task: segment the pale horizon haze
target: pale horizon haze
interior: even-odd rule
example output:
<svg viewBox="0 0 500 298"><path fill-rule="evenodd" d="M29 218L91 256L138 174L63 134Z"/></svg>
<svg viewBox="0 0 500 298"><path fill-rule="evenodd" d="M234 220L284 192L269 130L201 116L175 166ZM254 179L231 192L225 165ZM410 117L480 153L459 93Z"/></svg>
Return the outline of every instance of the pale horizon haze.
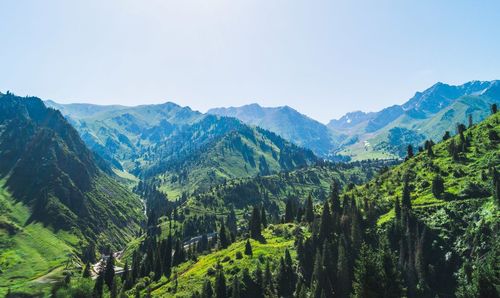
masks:
<svg viewBox="0 0 500 298"><path fill-rule="evenodd" d="M134 105L159 103L170 101L204 112L211 108L237 106L254 103L264 106L289 106L323 123L354 110L375 111L394 104L401 104L414 95L439 81L454 85L473 80L500 80L500 1L431 0L415 1L284 1L225 1L221 0L207 1L118 0L100 1L27 0L23 1L0 1L1 16L0 21L0 92L10 91L22 96L30 95L63 103L84 103Z"/></svg>

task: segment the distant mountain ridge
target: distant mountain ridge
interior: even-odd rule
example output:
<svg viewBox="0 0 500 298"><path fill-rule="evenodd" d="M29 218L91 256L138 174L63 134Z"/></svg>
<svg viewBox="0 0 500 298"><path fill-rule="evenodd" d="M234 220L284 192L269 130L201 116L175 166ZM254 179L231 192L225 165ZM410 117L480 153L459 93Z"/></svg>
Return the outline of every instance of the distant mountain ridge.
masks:
<svg viewBox="0 0 500 298"><path fill-rule="evenodd" d="M500 103L500 81L473 81L457 86L445 84L440 82L435 84L422 92L418 92L406 102L401 105L394 105L377 112L364 113L360 111L347 114L339 119L330 121L327 127L338 133L345 133L347 137L336 152L342 155L347 155L355 159L362 159L380 157L402 157L405 147L411 143L415 147L422 144L423 140L430 138L436 141L447 131L454 132L457 123L466 123L470 114L476 123L487 117L491 103Z"/></svg>
<svg viewBox="0 0 500 298"><path fill-rule="evenodd" d="M61 110L72 122L76 119L79 123L72 123L77 127L86 143L101 156L118 167L123 164L112 157L118 150L122 153L129 154L128 158L135 158L136 144L148 141L152 143L157 141L186 125L191 125L209 115L215 115L236 118L249 125L261 127L277 134L288 141L311 150L318 156L329 159L348 159L359 160L375 158L401 158L408 143L416 147L427 138L437 140L446 131L454 131L457 122L465 123L470 114L474 121L480 121L486 117L489 104L500 102L500 81L473 81L456 86L445 84L440 82L421 92L416 92L414 96L401 105L394 105L375 112L366 113L361 111L351 112L338 119L332 120L325 125L300 113L289 106L275 107L263 107L258 104L250 104L239 107L217 108L210 109L206 114L194 111L187 107L181 107L173 103L132 107L118 106L99 106L83 104L62 105L47 101L48 105ZM139 138L130 138L122 129L140 136ZM105 125L99 128L91 126L97 122Z"/></svg>
<svg viewBox="0 0 500 298"><path fill-rule="evenodd" d="M246 105L240 107L218 108L211 109L206 113L223 116L234 117L248 124L261 127L274 132L286 139L300 146L310 149L317 154L321 156L327 156L336 145L335 137L328 129L325 125L300 113L289 106L275 107L263 107L255 103L254 104Z"/></svg>
<svg viewBox="0 0 500 298"><path fill-rule="evenodd" d="M222 183L229 179L271 174L306 166L315 162L317 158L311 151L297 146L269 131L259 128L251 127L235 118L205 114L171 103L131 107L115 106L111 107L80 104L63 105L48 101L47 104L60 109L79 132L87 146L116 168L127 171L142 179L155 181L156 185L173 199L188 193L202 191L213 185Z"/></svg>

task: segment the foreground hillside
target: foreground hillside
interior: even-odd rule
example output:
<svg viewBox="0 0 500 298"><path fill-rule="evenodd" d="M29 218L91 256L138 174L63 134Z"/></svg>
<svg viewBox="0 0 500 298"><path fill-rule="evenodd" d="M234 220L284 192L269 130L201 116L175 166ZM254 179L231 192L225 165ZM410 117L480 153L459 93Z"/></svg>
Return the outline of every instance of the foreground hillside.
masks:
<svg viewBox="0 0 500 298"><path fill-rule="evenodd" d="M9 94L0 96L0 170L2 195L0 205L0 234L1 238L0 263L2 290L8 287L21 287L39 277L54 270L60 270L63 263L69 260L82 261L92 261L98 251L108 247L119 248L135 236L143 219L142 204L139 198L108 175L109 169L85 147L78 134L66 121L58 111L46 108L39 98L22 98Z"/></svg>

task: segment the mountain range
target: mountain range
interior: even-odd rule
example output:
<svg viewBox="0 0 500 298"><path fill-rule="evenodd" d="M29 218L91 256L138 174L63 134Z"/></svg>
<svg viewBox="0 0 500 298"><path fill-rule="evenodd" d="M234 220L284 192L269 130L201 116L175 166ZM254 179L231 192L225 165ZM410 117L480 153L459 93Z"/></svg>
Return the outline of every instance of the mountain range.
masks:
<svg viewBox="0 0 500 298"><path fill-rule="evenodd" d="M10 94L0 94L0 294L10 297L101 297L114 296L119 290L122 296L210 297L215 291L219 297L346 297L353 296L426 297L444 296L483 297L497 293L498 260L498 199L500 191L499 158L500 130L496 105L500 98L500 81L485 82L474 81L458 86L439 83L413 97L404 104L391 106L378 112L352 112L325 125L287 107L267 108L254 104L237 108L219 108L203 113L172 103L131 107L116 105L64 104ZM421 149L407 151L408 144Z"/></svg>
<svg viewBox="0 0 500 298"><path fill-rule="evenodd" d="M333 160L359 160L377 158L403 158L408 144L419 147L426 139L439 140L445 131L454 131L458 123L467 123L470 115L475 122L485 119L488 105L500 102L500 81L472 81L461 85L455 86L442 83L438 83L423 91L417 93L403 104L390 106L379 111L366 113L360 111L348 113L340 118L332 120L325 125L287 106L270 108L254 104L237 107L211 109L205 114L171 103L133 107L115 106L101 106L86 104L75 104L65 105L47 101L47 105L58 109L73 122L82 133L82 137L93 149L106 159L113 154L111 147L121 147L124 151L131 150L136 142L134 138L129 139L127 133L141 133L141 144L147 139L157 142L159 133L167 134L180 126L192 123L209 115L213 115L236 118L248 125L264 128L297 145L312 150L317 156ZM108 145L103 140L95 141L99 134L108 134L109 129L115 135ZM106 127L95 127L96 122L105 123ZM124 130L117 131L116 125L121 125ZM120 162L113 161L119 167Z"/></svg>

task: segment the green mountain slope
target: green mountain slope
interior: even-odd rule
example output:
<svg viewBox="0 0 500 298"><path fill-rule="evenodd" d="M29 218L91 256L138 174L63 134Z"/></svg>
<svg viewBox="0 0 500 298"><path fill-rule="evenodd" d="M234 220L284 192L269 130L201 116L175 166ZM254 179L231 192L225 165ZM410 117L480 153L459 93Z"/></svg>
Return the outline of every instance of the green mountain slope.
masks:
<svg viewBox="0 0 500 298"><path fill-rule="evenodd" d="M337 181L341 188L348 188L349 184L361 184L368 181L392 163L379 161L345 164L321 163L292 171L272 175L247 178L233 179L223 184L215 186L209 190L191 197L187 201L183 206L182 210L191 214L201 215L206 214L227 214L232 205L237 210L248 212L252 206L261 204L275 220L279 220L280 215L284 212L287 200L302 201L311 195L314 200L321 202L327 197L333 181Z"/></svg>
<svg viewBox="0 0 500 298"><path fill-rule="evenodd" d="M119 184L104 172L99 166L94 155L87 149L77 133L58 111L46 108L39 98L20 98L9 93L0 97L0 169L2 194L0 227L1 243L2 249L0 253L1 270L10 274L2 275L1 282L15 287L24 285L29 281L63 265L63 261L68 260L68 254L77 261L81 258L87 259L99 249L109 246L117 249L135 236L143 219L142 204L138 197L127 188Z"/></svg>
<svg viewBox="0 0 500 298"><path fill-rule="evenodd" d="M207 190L211 186L235 178L266 175L309 165L317 160L312 152L293 145L275 134L260 128L250 127L234 118L204 115L185 107L181 107L171 103L133 107L114 106L110 107L79 104L75 105L60 105L53 102L49 102L53 107L60 109L70 120L89 147L106 160L116 167L130 172L144 180L154 180L156 185L172 199L176 199L184 195Z"/></svg>
<svg viewBox="0 0 500 298"><path fill-rule="evenodd" d="M161 187L166 193L179 192L198 193L207 190L210 186L222 183L230 179L272 174L306 166L316 162L317 158L312 152L301 148L289 143L273 133L259 128L252 128L233 118L208 116L182 133L169 139L166 143L155 146L151 154L159 154L157 160L162 160L144 171L144 177L158 177Z"/></svg>
<svg viewBox="0 0 500 298"><path fill-rule="evenodd" d="M332 214L330 220L322 210L311 226L301 223L301 232L295 230L294 224L290 224L291 231L284 232L287 226L272 226L263 233L266 242L251 241L255 256L236 257L236 251L244 252L244 240L238 241L227 248L214 251L179 266L174 277L151 283L150 288L153 294L187 298L196 291L203 292L203 284L208 279L215 283L217 268L223 268L229 293L235 289L229 286L235 278L247 285L257 282L256 288L262 287L257 276L246 277L244 270L252 272L259 266L263 269L268 259L271 264L274 286L282 290L283 265L277 265L284 252L277 249L281 244L294 241L293 245L288 246L296 260L293 264L294 272L291 276L298 279L297 289L312 294L327 290L343 297L364 291L374 294L390 290L412 297L432 297L436 295L468 297L482 297L498 292L498 266L494 265L498 257L498 235L500 213L498 197L498 185L500 181L492 169L500 164L500 114L496 114L451 139L433 146L428 152L423 152L378 176L368 183L347 191L342 203ZM324 220L332 221L333 244L339 244L338 248L327 241L321 244L327 228L322 224ZM241 189L244 183L214 189L212 195L231 193L230 189ZM327 276L334 276L332 285L321 285L322 276L319 272ZM407 193L411 201L405 203L404 181L408 182ZM437 175L442 178L443 188L438 187L435 181ZM449 153L452 142L462 149ZM394 205L402 199L397 219ZM346 245L349 249L348 256L342 255L341 250ZM305 275L308 271L313 281L308 285ZM238 198L250 196L251 187ZM386 276L390 270L399 270L391 276ZM317 263L324 264L323 271L319 271ZM318 250L307 251L312 246ZM230 195L231 200L239 197ZM314 185L322 185L317 180Z"/></svg>

